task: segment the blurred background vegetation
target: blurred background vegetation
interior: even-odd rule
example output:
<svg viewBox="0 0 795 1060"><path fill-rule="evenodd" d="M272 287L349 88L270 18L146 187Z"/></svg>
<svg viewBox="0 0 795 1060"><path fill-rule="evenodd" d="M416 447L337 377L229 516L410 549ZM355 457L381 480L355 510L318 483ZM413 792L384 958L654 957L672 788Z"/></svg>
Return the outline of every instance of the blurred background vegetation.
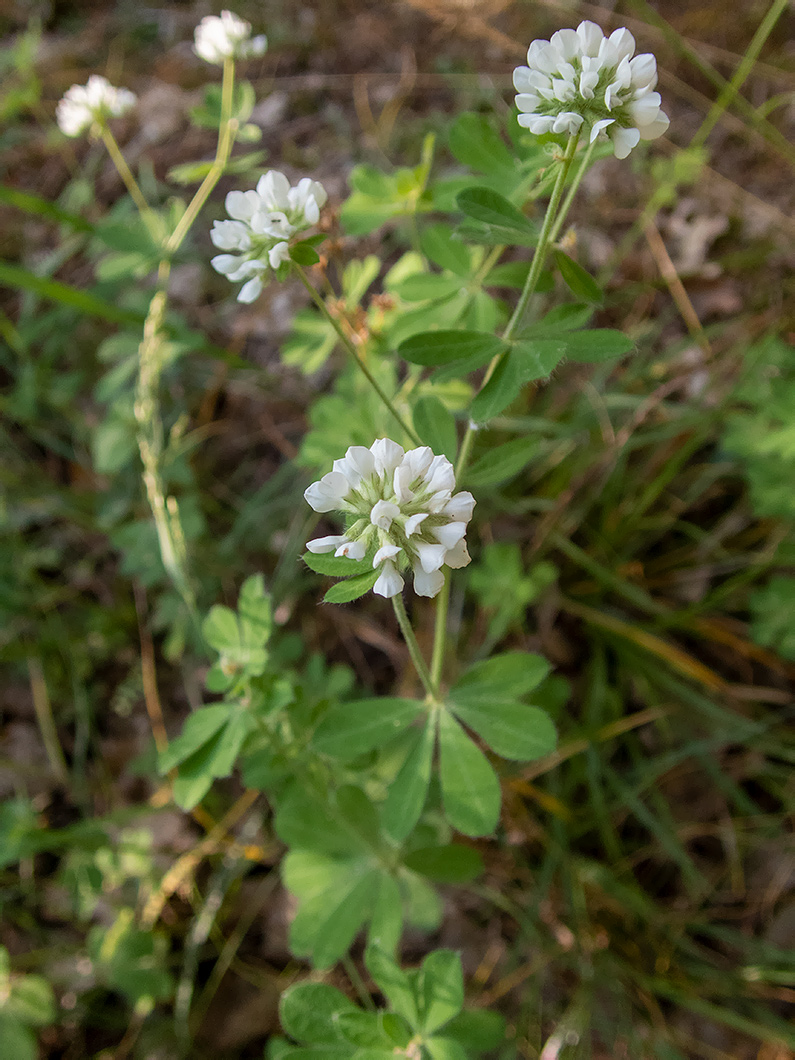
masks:
<svg viewBox="0 0 795 1060"><path fill-rule="evenodd" d="M598 164L585 181L566 241L608 290L600 320L631 333L640 351L617 366L565 366L497 428L535 441L531 464L483 490L474 563L456 583L452 607L462 659L500 644L543 652L557 668L560 748L552 757L504 774L505 812L500 840L477 843L488 869L480 884L449 891L438 932L409 938L404 957L418 961L432 944L462 951L471 1004L498 1006L510 1021L505 1058L781 1060L795 1055L795 848L792 841L795 642L795 376L793 298L795 62L787 3L619 0L616 4L515 0L324 0L320 3L239 0L234 9L270 38L268 54L248 66L261 140L237 147L238 175L226 179L173 272L173 353L163 384L171 440L168 485L178 496L203 605L233 600L248 573L264 571L288 653L301 660L307 686L343 691L354 680L380 692L400 682L407 658L377 599L336 610L318 607L296 560L307 527L300 494L348 405L330 386L337 362L291 320L308 300L301 286L274 286L253 306L241 307L209 267L209 226L225 191L271 166L322 181L339 208L353 164L416 165L424 135L437 134L437 171L455 171L447 133L461 110L479 111L508 126L512 71L531 40L590 17L607 30L625 24L657 59L670 132L646 155ZM127 158L151 197L165 200L185 164L213 156L213 132L187 122L212 74L191 52L192 30L211 4L5 0L0 6L0 663L0 957L0 1033L4 1059L179 1056L256 1058L275 1029L278 992L305 972L286 947L290 906L277 875L280 852L265 804L249 805L239 777L219 783L193 814L178 812L155 768L154 739L175 732L202 695L203 672L164 572L139 479L130 390L152 256L129 235L131 207L100 145L64 140L52 121L64 90L98 72L138 93L140 106L117 126ZM400 224L355 239L331 217L332 253L339 264L377 252L387 267L406 247ZM364 971L356 961L328 976L344 990ZM155 896L157 930L141 929L136 910ZM432 611L416 607L420 636L432 636Z"/></svg>

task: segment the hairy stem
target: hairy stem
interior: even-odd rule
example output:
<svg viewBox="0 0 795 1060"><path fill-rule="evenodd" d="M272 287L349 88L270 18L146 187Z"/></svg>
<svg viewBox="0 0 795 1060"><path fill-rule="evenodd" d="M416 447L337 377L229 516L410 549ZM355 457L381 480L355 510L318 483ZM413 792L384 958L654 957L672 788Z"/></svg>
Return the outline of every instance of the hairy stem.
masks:
<svg viewBox="0 0 795 1060"><path fill-rule="evenodd" d="M118 144L109 128L104 123L101 127L101 138L117 171L135 204L144 223L150 235L155 242L159 243L159 236L153 211L146 199Z"/></svg>
<svg viewBox="0 0 795 1060"><path fill-rule="evenodd" d="M402 597L399 593L392 598L395 614L414 666L429 697L436 700L436 695L433 682L421 652L406 612Z"/></svg>
<svg viewBox="0 0 795 1060"><path fill-rule="evenodd" d="M342 327L340 322L329 310L324 300L312 284L302 267L293 262L293 268L314 302L327 321L332 325L344 347L375 391L379 398L409 438L418 446L422 444L417 434L396 409L392 401L386 394L362 358L354 345Z"/></svg>

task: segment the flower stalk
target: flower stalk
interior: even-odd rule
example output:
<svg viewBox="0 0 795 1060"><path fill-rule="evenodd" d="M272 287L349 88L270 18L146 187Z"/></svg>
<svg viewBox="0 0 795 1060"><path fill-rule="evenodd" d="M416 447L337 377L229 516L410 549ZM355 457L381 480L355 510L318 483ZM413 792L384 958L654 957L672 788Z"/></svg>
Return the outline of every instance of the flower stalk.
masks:
<svg viewBox="0 0 795 1060"><path fill-rule="evenodd" d="M421 652L406 611L402 596L398 594L392 598L393 608L402 634L416 671L428 696L433 700L437 698L436 688Z"/></svg>

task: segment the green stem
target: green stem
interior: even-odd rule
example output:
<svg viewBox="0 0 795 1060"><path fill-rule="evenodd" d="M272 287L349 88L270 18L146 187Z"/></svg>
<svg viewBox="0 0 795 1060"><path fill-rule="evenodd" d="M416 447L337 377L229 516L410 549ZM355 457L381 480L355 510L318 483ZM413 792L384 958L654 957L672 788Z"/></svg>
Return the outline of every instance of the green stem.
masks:
<svg viewBox="0 0 795 1060"><path fill-rule="evenodd" d="M449 606L450 584L450 576L446 575L443 586L437 597L434 638L430 674L433 687L438 698L442 674L446 641L446 630Z"/></svg>
<svg viewBox="0 0 795 1060"><path fill-rule="evenodd" d="M568 191L565 199L552 226L549 239L550 245L554 245L558 238L563 225L582 181L591 164L593 154L597 144L597 140L593 140L588 146L583 154L582 160Z"/></svg>
<svg viewBox="0 0 795 1060"><path fill-rule="evenodd" d="M408 424L397 410L391 400L382 389L350 339L345 333L339 321L329 310L324 300L312 284L301 266L293 262L293 268L314 302L325 318L335 330L342 344L370 384L380 399L403 430L412 440L418 446L422 444L417 434Z"/></svg>
<svg viewBox="0 0 795 1060"><path fill-rule="evenodd" d="M238 125L237 120L231 118L234 86L234 59L226 59L223 66L222 85L221 116L218 144L214 161L205 178L166 244L166 252L171 256L178 250L196 219L201 209L223 174L230 155Z"/></svg>
<svg viewBox="0 0 795 1060"><path fill-rule="evenodd" d="M418 644L406 612L402 597L399 593L392 598L395 614L414 666L429 697L435 700L436 696L434 685Z"/></svg>
<svg viewBox="0 0 795 1060"><path fill-rule="evenodd" d="M106 125L102 125L100 129L103 142L117 171L135 204L150 235L155 242L159 244L159 236L153 211L146 199L120 148L111 131Z"/></svg>
<svg viewBox="0 0 795 1060"><path fill-rule="evenodd" d="M690 147L699 147L703 145L712 130L737 95L742 84L750 74L764 44L781 16L789 5L789 0L774 0L765 17L760 24L733 77L723 88L697 133L691 142Z"/></svg>
<svg viewBox="0 0 795 1060"><path fill-rule="evenodd" d="M502 337L508 343L520 326L529 303L536 289L550 246L554 241L589 164L594 144L589 145L570 191L559 214L558 208L579 141L579 133L574 133L569 138L547 208L537 246L525 284L513 314ZM437 612L432 659L434 687L438 687L446 648L446 629L450 590L448 577L437 599ZM460 484L469 460L477 426L471 420L464 434L455 467L455 480ZM480 388L482 390L492 376L504 353L500 353L493 358L488 367Z"/></svg>

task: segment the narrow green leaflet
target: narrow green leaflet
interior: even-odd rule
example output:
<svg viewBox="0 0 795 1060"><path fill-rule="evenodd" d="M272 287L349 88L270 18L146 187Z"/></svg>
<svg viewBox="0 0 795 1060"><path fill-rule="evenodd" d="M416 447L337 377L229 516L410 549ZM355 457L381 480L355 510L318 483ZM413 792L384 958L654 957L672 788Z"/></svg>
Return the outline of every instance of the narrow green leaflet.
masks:
<svg viewBox="0 0 795 1060"><path fill-rule="evenodd" d="M317 263L320 259L320 255L310 243L305 241L296 243L291 246L289 251L291 260L304 267L309 267Z"/></svg>
<svg viewBox="0 0 795 1060"><path fill-rule="evenodd" d="M36 275L25 269L7 262L0 262L0 284L29 291L42 297L68 306L88 316L94 316L118 324L139 326L143 325L143 315L120 308L90 293L49 278Z"/></svg>
<svg viewBox="0 0 795 1060"><path fill-rule="evenodd" d="M358 599L373 587L379 576L379 570L376 569L364 574L343 581L331 587L324 596L324 603L346 603Z"/></svg>
<svg viewBox="0 0 795 1060"><path fill-rule="evenodd" d="M470 411L473 420L480 423L486 422L499 414L518 397L523 384L516 359L513 355L513 351L509 351L499 362L491 376L473 400Z"/></svg>
<svg viewBox="0 0 795 1060"><path fill-rule="evenodd" d="M525 652L507 652L492 657L471 667L456 683L451 691L451 696L461 703L486 704L495 697L519 698L537 687L549 673L550 665L541 655Z"/></svg>
<svg viewBox="0 0 795 1060"><path fill-rule="evenodd" d="M524 469L538 452L538 440L534 437L520 437L504 443L488 452L476 461L466 474L467 481L470 485L481 488L507 481Z"/></svg>
<svg viewBox="0 0 795 1060"><path fill-rule="evenodd" d="M421 1026L425 1034L432 1034L462 1011L464 1000L464 987L461 960L458 954L450 950L440 949L433 952L426 957L422 965L419 981L420 1016Z"/></svg>
<svg viewBox="0 0 795 1060"><path fill-rule="evenodd" d="M290 933L291 947L297 955L310 957L316 968L329 968L346 953L357 934L369 917L378 892L379 874L376 869L370 869L357 876L349 869L345 876L341 877L337 886L302 902L292 924Z"/></svg>
<svg viewBox="0 0 795 1060"><path fill-rule="evenodd" d="M477 113L468 112L460 115L452 125L449 135L449 146L452 153L458 161L478 172L499 177L514 177L517 170L516 159L497 132L493 128L485 116Z"/></svg>
<svg viewBox="0 0 795 1060"><path fill-rule="evenodd" d="M565 356L567 352L567 336L563 339L529 339L519 340L512 351L512 356L516 365L516 370L522 385L542 379L546 379Z"/></svg>
<svg viewBox="0 0 795 1060"><path fill-rule="evenodd" d="M408 853L403 860L406 867L438 883L464 883L475 879L483 870L483 862L478 852L472 848L457 844L448 844L443 846L421 848Z"/></svg>
<svg viewBox="0 0 795 1060"><path fill-rule="evenodd" d="M211 739L227 722L236 708L232 705L223 703L200 708L189 715L184 724L182 731L159 756L159 767L162 775L192 755Z"/></svg>
<svg viewBox="0 0 795 1060"><path fill-rule="evenodd" d="M465 835L478 836L491 834L497 826L501 801L501 793L498 779L489 761L459 724L446 710L439 716L440 768L444 809L446 817L453 826Z"/></svg>
<svg viewBox="0 0 795 1060"><path fill-rule="evenodd" d="M407 1021L414 1030L418 1029L420 1021L417 999L409 975L398 966L390 955L378 946L369 945L365 952L365 963L370 974L393 1010Z"/></svg>
<svg viewBox="0 0 795 1060"><path fill-rule="evenodd" d="M422 442L429 446L435 454L443 454L454 464L457 447L457 435L455 421L449 409L434 395L424 395L419 398L413 409L413 419L414 427Z"/></svg>
<svg viewBox="0 0 795 1060"><path fill-rule="evenodd" d="M627 354L633 350L634 344L630 338L619 331L611 329L589 329L589 330L567 334L565 338L565 353L568 358L579 363L600 363Z"/></svg>
<svg viewBox="0 0 795 1060"><path fill-rule="evenodd" d="M345 816L334 800L321 800L296 783L278 807L274 823L277 835L293 850L314 851L332 856L352 857L367 853L370 849L370 843L362 838L361 832L350 828Z"/></svg>
<svg viewBox="0 0 795 1060"><path fill-rule="evenodd" d="M316 750L342 760L349 760L385 745L397 736L421 714L424 708L420 701L398 698L373 698L335 706L324 716L314 735L312 742Z"/></svg>
<svg viewBox="0 0 795 1060"><path fill-rule="evenodd" d="M576 297L586 302L600 304L604 298L603 292L597 283L586 270L564 252L557 249L554 252L554 260L566 284Z"/></svg>
<svg viewBox="0 0 795 1060"><path fill-rule="evenodd" d="M461 277L468 277L472 269L469 249L462 243L452 239L452 227L440 223L429 226L422 231L420 239L421 248L426 257L439 267L454 273Z"/></svg>
<svg viewBox="0 0 795 1060"><path fill-rule="evenodd" d="M445 1025L444 1032L446 1037L455 1039L471 1050L480 1051L495 1049L504 1042L506 1029L504 1017L500 1013L486 1009L472 1009L461 1012Z"/></svg>
<svg viewBox="0 0 795 1060"><path fill-rule="evenodd" d="M536 226L531 222L508 200L497 192L485 187L465 189L457 197L457 205L467 217L479 224L486 226L495 241L513 245L535 246L538 236Z"/></svg>
<svg viewBox="0 0 795 1060"><path fill-rule="evenodd" d="M462 285L461 277L449 276L433 273L416 273L394 285L393 289L399 297L408 302L419 302L448 297L459 292Z"/></svg>
<svg viewBox="0 0 795 1060"><path fill-rule="evenodd" d="M495 335L473 331L459 330L440 330L420 333L412 336L400 344L398 351L403 358L411 363L430 367L445 365L454 361L465 360L472 362L470 369L485 364L505 347L503 341Z"/></svg>
<svg viewBox="0 0 795 1060"><path fill-rule="evenodd" d="M372 943L381 947L384 951L394 954L399 944L403 926L403 903L399 885L394 877L383 873L380 878L374 904L368 936Z"/></svg>
<svg viewBox="0 0 795 1060"><path fill-rule="evenodd" d="M356 561L343 556L337 557L331 554L306 552L302 558L308 567L316 573L332 577L350 577L369 573L372 568L372 564L366 560Z"/></svg>
<svg viewBox="0 0 795 1060"><path fill-rule="evenodd" d="M458 718L477 733L496 753L509 760L528 761L552 752L556 745L556 732L551 720L544 711L515 700L495 698L489 702L463 704L453 701L450 706Z"/></svg>
<svg viewBox="0 0 795 1060"><path fill-rule="evenodd" d="M382 810L382 818L385 830L396 840L403 840L410 834L419 819L426 801L431 776L436 725L429 716L423 729L417 732L414 743L397 776L391 785Z"/></svg>

